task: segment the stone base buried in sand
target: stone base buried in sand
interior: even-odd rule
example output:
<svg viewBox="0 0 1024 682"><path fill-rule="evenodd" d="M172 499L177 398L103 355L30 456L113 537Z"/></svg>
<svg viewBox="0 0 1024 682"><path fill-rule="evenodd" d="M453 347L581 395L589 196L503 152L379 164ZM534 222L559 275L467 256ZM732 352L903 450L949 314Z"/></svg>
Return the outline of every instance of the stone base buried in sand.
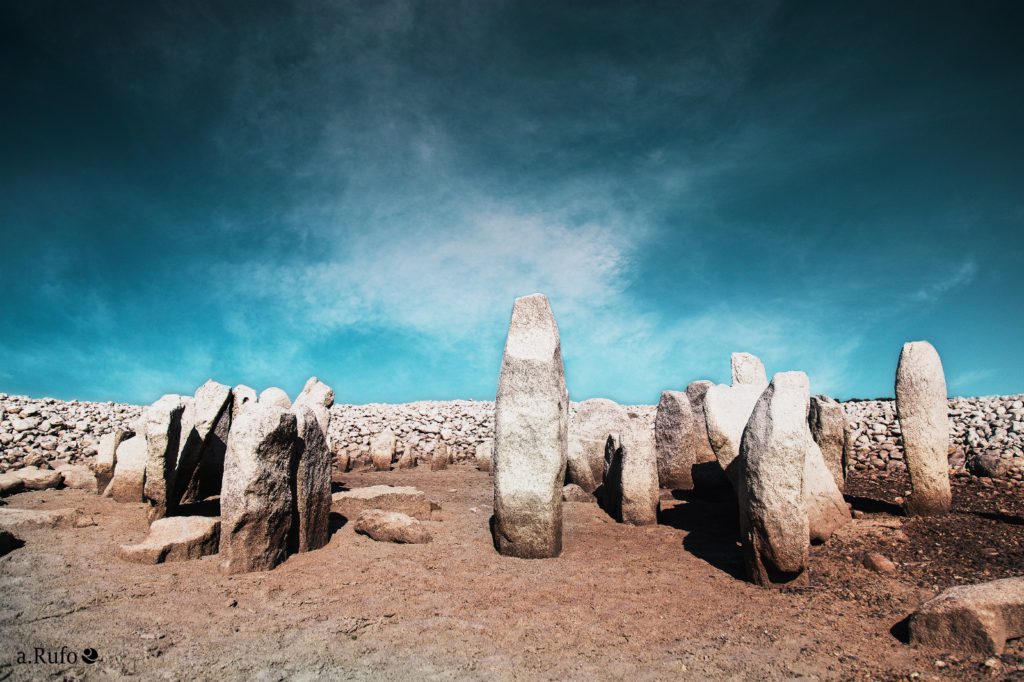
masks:
<svg viewBox="0 0 1024 682"><path fill-rule="evenodd" d="M924 604L910 617L909 630L911 644L930 646L956 652L995 655L1002 653L1007 640L1024 636L1024 578L1016 577L950 588Z"/></svg>
<svg viewBox="0 0 1024 682"><path fill-rule="evenodd" d="M369 537L377 541L390 542L406 544L421 544L430 542L432 538L431 534L421 522L405 514L375 509L367 509L360 513L354 524L355 532Z"/></svg>
<svg viewBox="0 0 1024 682"><path fill-rule="evenodd" d="M399 486L375 485L332 494L332 511L353 520L364 510L375 509L401 513L417 519L427 520L431 518L431 504L423 492L412 486Z"/></svg>
<svg viewBox="0 0 1024 682"><path fill-rule="evenodd" d="M133 545L121 545L117 551L117 555L124 560L137 563L150 564L192 560L217 553L220 533L220 520L214 517L183 516L179 517L167 517L156 521L151 525L149 534L143 542Z"/></svg>
<svg viewBox="0 0 1024 682"><path fill-rule="evenodd" d="M0 530L12 531L24 528L45 528L68 527L74 526L79 516L79 512L75 509L37 510L18 509L6 507L0 507Z"/></svg>

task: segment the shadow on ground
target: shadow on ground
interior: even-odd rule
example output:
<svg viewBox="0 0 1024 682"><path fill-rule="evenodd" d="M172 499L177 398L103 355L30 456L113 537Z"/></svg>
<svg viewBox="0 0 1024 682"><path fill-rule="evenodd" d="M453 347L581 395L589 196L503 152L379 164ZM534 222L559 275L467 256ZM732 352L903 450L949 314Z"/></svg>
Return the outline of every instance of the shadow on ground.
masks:
<svg viewBox="0 0 1024 682"><path fill-rule="evenodd" d="M698 558L738 579L743 579L745 574L739 539L739 524L736 500L731 493L703 493L687 491L674 491L673 495L680 503L662 510L659 516L659 523L687 532L683 542L684 549Z"/></svg>

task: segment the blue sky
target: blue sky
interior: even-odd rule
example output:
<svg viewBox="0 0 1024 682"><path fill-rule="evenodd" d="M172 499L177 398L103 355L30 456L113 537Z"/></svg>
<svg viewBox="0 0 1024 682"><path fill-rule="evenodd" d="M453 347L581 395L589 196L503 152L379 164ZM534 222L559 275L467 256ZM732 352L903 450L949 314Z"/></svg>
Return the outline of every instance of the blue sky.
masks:
<svg viewBox="0 0 1024 682"><path fill-rule="evenodd" d="M890 395L901 343L928 338L943 357L951 394L1022 393L1024 214L1024 4L1012 2L691 2L443 2L99 3L37 1L0 7L0 231L0 317L0 392L150 403L165 392L190 392L206 378L297 392L311 373L330 383L344 402L493 397L513 298L537 291L548 294L560 326L570 395L645 404L697 377L727 382L731 350L761 355L769 371L806 370L815 390L846 398Z"/></svg>

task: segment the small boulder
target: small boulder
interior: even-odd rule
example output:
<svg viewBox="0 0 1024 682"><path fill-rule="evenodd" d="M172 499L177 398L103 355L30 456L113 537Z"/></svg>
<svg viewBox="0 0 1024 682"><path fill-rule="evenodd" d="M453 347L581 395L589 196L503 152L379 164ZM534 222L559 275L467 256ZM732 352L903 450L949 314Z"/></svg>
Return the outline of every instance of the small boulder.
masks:
<svg viewBox="0 0 1024 682"><path fill-rule="evenodd" d="M268 404L277 406L285 410L290 410L292 406L291 401L286 392L277 387L269 387L260 393L258 402L262 404Z"/></svg>
<svg viewBox="0 0 1024 682"><path fill-rule="evenodd" d="M0 495L5 496L21 492L24 488L24 483L22 479L12 473L0 474Z"/></svg>
<svg viewBox="0 0 1024 682"><path fill-rule="evenodd" d="M82 465L64 464L55 468L63 477L63 484L68 488L79 489L94 493L97 493L97 477L89 467Z"/></svg>
<svg viewBox="0 0 1024 682"><path fill-rule="evenodd" d="M974 453L968 463L968 469L974 475L979 477L996 478L1004 478L1007 474L1009 470L1009 462L1003 459L1001 451L995 450L988 450L978 453Z"/></svg>
<svg viewBox="0 0 1024 682"><path fill-rule="evenodd" d="M593 494L589 493L577 484L569 484L563 486L562 492L562 498L564 502L573 502L594 503L596 500Z"/></svg>
<svg viewBox="0 0 1024 682"><path fill-rule="evenodd" d="M925 603L909 619L910 643L917 645L923 645L966 654L998 655L1004 651L1007 640L1024 636L1024 577L1013 577L972 585L967 585L950 588Z"/></svg>
<svg viewBox="0 0 1024 682"><path fill-rule="evenodd" d="M431 534L420 521L402 513L372 509L362 511L354 522L354 531L378 541L407 544L421 544L430 542L432 538Z"/></svg>
<svg viewBox="0 0 1024 682"><path fill-rule="evenodd" d="M897 573L897 567L895 563L885 556L876 552L869 552L864 555L862 562L865 567L877 573L892 574Z"/></svg>
<svg viewBox="0 0 1024 682"><path fill-rule="evenodd" d="M349 519L355 519L363 510L372 509L397 512L423 520L429 520L431 516L431 504L423 492L411 486L398 486L377 485L339 492L333 494L331 507L333 511Z"/></svg>
<svg viewBox="0 0 1024 682"><path fill-rule="evenodd" d="M217 553L219 544L220 522L218 518L195 516L180 516L159 519L150 526L149 533L143 542L133 545L120 545L116 554L123 560L137 563L150 564L192 560Z"/></svg>

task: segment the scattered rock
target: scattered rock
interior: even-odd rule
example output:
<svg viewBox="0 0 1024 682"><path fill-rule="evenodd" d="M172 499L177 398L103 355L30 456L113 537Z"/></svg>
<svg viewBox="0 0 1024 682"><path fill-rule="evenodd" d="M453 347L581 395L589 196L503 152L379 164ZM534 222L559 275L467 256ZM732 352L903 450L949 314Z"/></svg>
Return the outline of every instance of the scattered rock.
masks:
<svg viewBox="0 0 1024 682"><path fill-rule="evenodd" d="M416 519L402 513L375 509L369 509L361 512L355 521L354 528L355 532L365 535L377 541L411 544L421 544L431 542L432 536L424 525Z"/></svg>
<svg viewBox="0 0 1024 682"><path fill-rule="evenodd" d="M124 560L137 563L150 564L192 560L217 553L219 544L220 522L218 518L195 516L177 516L157 520L152 523L149 533L143 542L133 545L121 545L117 551L117 555Z"/></svg>
<svg viewBox="0 0 1024 682"><path fill-rule="evenodd" d="M1003 653L1007 640L1024 636L1024 578L1016 577L950 588L924 604L910 618L909 625L910 643L917 645L924 645L960 653L991 655Z"/></svg>
<svg viewBox="0 0 1024 682"><path fill-rule="evenodd" d="M876 552L869 552L864 555L862 562L865 567L877 573L894 574L898 571L895 563L885 556Z"/></svg>

